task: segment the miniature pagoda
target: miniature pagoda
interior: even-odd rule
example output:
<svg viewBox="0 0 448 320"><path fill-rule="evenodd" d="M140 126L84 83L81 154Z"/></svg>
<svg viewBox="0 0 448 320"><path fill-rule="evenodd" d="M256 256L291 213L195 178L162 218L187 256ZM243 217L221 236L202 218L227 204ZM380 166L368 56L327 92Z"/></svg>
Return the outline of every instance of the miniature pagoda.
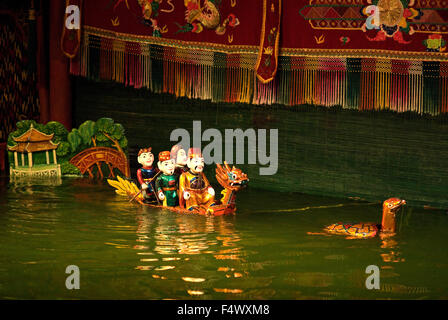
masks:
<svg viewBox="0 0 448 320"><path fill-rule="evenodd" d="M18 137L13 137L13 139L17 144L8 148L9 151L14 152L14 167L10 165L10 174L11 178L18 177L61 177L61 169L59 164L57 164L56 150L59 144L56 144L51 141L53 138L54 134L48 135L37 130L31 125L30 129L20 136ZM46 164L33 163L33 154L43 152L45 151L46 155ZM53 162L51 165L49 152L51 149L53 157ZM18 153L21 153L21 162L19 165ZM25 162L25 151L27 154L27 165Z"/></svg>

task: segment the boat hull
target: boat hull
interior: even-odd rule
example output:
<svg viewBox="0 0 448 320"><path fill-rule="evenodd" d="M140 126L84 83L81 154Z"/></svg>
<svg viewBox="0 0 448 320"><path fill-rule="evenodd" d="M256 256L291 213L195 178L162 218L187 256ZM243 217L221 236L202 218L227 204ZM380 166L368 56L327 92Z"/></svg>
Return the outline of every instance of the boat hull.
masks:
<svg viewBox="0 0 448 320"><path fill-rule="evenodd" d="M185 214L196 214L210 216L218 216L235 214L236 207L227 206L217 203L211 206L207 207L202 206L198 208L191 210L186 209L179 206L173 207L160 205L156 202L152 203L145 203L140 198L136 200L142 205L157 208L165 209L173 212Z"/></svg>

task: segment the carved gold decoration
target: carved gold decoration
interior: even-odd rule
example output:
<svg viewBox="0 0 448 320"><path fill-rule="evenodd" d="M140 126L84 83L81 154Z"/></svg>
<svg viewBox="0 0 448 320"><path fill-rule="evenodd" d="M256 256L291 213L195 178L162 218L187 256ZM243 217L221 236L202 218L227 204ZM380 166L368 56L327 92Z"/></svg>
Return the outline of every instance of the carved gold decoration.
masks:
<svg viewBox="0 0 448 320"><path fill-rule="evenodd" d="M120 24L119 19L117 16L115 19L111 19L111 22L113 26L119 26Z"/></svg>
<svg viewBox="0 0 448 320"><path fill-rule="evenodd" d="M317 44L321 44L325 42L325 36L322 34L318 39L316 36L314 37Z"/></svg>
<svg viewBox="0 0 448 320"><path fill-rule="evenodd" d="M403 16L404 9L403 5L400 0L380 0L377 5L379 9L380 22L387 26L393 27L397 25L400 21Z"/></svg>

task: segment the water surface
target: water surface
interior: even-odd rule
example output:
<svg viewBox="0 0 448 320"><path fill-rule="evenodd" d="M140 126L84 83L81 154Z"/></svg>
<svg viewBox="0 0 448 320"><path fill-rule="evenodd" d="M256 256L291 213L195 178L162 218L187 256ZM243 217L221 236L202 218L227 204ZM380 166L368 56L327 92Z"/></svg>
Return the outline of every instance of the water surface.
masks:
<svg viewBox="0 0 448 320"><path fill-rule="evenodd" d="M107 184L83 178L64 178L60 186L11 184L6 179L0 180L0 298L7 299L447 299L448 262L447 243L448 216L445 211L407 208L398 215L399 234L387 243L379 238L364 240L350 240L337 236L310 235L321 231L321 227L334 222L381 221L381 204L360 201L310 196L293 193L273 193L249 188L238 195L238 213L234 216L212 217L179 214L130 203L116 194ZM78 265L81 273L81 290L67 290L65 286L65 268L69 265ZM381 273L381 290L366 290L366 267L373 264L379 266Z"/></svg>

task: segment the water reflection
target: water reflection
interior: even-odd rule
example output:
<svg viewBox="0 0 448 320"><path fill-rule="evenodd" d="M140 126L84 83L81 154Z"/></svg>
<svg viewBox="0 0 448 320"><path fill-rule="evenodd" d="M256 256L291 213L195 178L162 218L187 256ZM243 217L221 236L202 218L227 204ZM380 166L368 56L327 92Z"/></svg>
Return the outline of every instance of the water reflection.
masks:
<svg viewBox="0 0 448 320"><path fill-rule="evenodd" d="M62 179L60 176L50 177L21 177L11 176L10 179L10 185L23 186L23 185L32 186L34 185L39 186L58 186L62 185Z"/></svg>
<svg viewBox="0 0 448 320"><path fill-rule="evenodd" d="M389 249L382 253L381 252L381 257L384 262L387 263L393 262L391 263L404 262L406 258L401 257L401 252L397 250L399 250L398 242L394 239L388 237L386 238L381 235L380 236L382 239L381 244L381 248L384 249Z"/></svg>
<svg viewBox="0 0 448 320"><path fill-rule="evenodd" d="M137 250L138 264L135 269L142 271L150 271L153 279L164 280L172 279L166 271L174 272L176 279L181 281L187 286L185 292L189 297L201 296L211 291L229 294L241 294L243 290L237 287L224 287L213 284L223 279L237 279L249 274L243 270L241 262L244 262L244 250L240 244L241 240L240 233L236 230L233 216L221 217L191 215L174 213L164 210L156 210L149 208L143 208L136 217L137 224L135 249ZM205 257L213 257L217 266L210 271L199 263L209 260ZM232 268L228 266L230 260L234 262ZM216 270L221 277L216 277Z"/></svg>
<svg viewBox="0 0 448 320"><path fill-rule="evenodd" d="M387 265L390 263L396 263L405 262L405 258L402 255L399 243L399 236L403 231L404 227L408 227L410 214L412 210L406 210L405 208L401 208L398 212L398 216L397 221L398 225L397 232L392 235L389 235L385 233L380 233L379 236L381 240L381 246L382 252L380 255L385 265L381 266L382 269L393 269L393 266Z"/></svg>
<svg viewBox="0 0 448 320"><path fill-rule="evenodd" d="M241 239L232 222L232 218L224 217L208 217L184 214L178 214L161 210L154 210L151 212L142 212L137 215L137 237L136 242L146 244L133 246L136 249L150 249L150 251L145 253L141 252L139 254L182 255L214 254L216 259L223 259L240 260L242 257L242 251L238 243Z"/></svg>

